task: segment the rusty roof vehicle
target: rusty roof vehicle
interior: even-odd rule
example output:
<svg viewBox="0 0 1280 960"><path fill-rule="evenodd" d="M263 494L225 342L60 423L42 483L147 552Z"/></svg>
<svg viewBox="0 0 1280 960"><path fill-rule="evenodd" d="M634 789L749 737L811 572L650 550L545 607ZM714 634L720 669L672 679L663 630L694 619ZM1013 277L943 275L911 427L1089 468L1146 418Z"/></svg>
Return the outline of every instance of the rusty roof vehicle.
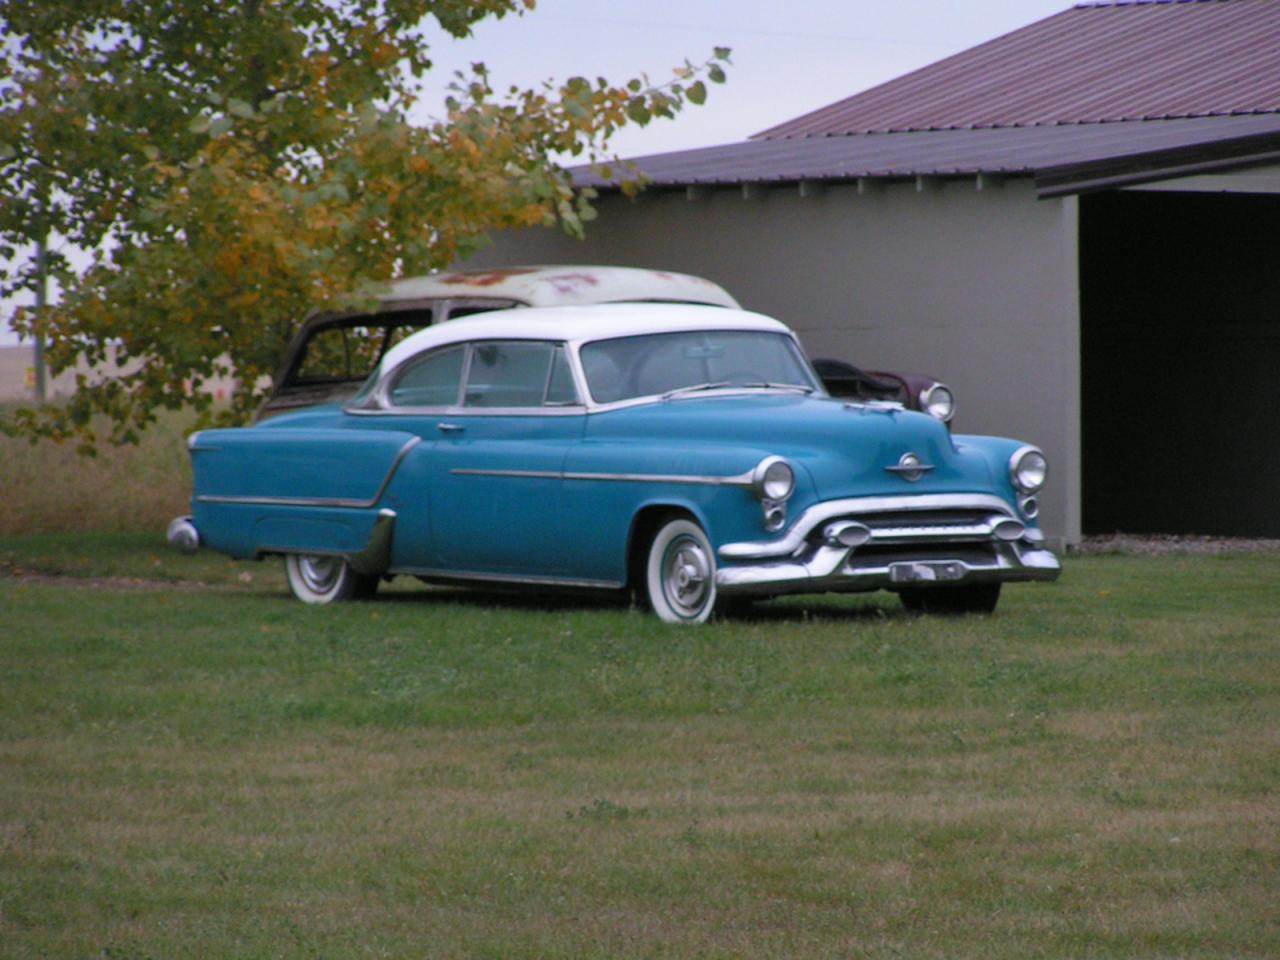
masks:
<svg viewBox="0 0 1280 960"><path fill-rule="evenodd" d="M298 408L351 398L390 348L411 334L433 324L488 311L518 307L578 305L620 302L657 302L739 307L737 301L724 289L708 279L680 273L627 267L577 266L528 266L447 272L395 281L373 312L319 313L308 318L289 344L274 375L271 394L258 411L259 420Z"/></svg>
<svg viewBox="0 0 1280 960"><path fill-rule="evenodd" d="M390 349L411 334L432 325L490 311L520 307L567 306L612 303L670 303L738 308L735 298L715 282L696 276L669 271L627 267L574 265L570 266L527 266L449 272L400 280L392 284L374 311L319 313L307 319L289 344L273 378L272 392L256 414L259 420L304 407L345 401L354 395ZM842 360L818 359L814 364L832 396L859 401L875 400L894 402L949 423L955 410L950 388L929 376L877 371L868 373Z"/></svg>

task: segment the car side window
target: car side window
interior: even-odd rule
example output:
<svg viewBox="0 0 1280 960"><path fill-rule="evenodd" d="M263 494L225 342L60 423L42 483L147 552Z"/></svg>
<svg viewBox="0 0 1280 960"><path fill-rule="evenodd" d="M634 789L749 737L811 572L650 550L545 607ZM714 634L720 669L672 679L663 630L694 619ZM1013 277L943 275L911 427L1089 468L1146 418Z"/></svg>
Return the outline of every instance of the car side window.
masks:
<svg viewBox="0 0 1280 960"><path fill-rule="evenodd" d="M473 343L463 404L468 407L513 408L538 407L546 405L569 405L577 402L577 395L563 355L563 345L546 342L508 341Z"/></svg>
<svg viewBox="0 0 1280 960"><path fill-rule="evenodd" d="M397 377L389 392L391 405L405 407L440 407L451 406L457 403L466 349L464 345L460 345L432 353L411 365Z"/></svg>

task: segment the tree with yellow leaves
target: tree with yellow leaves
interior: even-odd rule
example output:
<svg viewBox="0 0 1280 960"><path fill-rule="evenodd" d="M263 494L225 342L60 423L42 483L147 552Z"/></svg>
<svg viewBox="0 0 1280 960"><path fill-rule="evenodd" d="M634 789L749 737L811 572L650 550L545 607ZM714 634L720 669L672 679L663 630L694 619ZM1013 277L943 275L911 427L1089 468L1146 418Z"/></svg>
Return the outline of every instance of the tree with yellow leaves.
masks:
<svg viewBox="0 0 1280 960"><path fill-rule="evenodd" d="M434 29L462 38L483 18L524 14L536 0L46 0L0 0L4 63L0 68L0 260L0 296L36 286L36 267L19 253L52 234L93 255L92 264L78 271L56 254L46 264L64 290L58 306L17 311L16 329L45 338L52 372L105 362L110 352L133 372L106 380L81 377L77 394L66 404L12 411L0 423L10 433L76 440L92 451L94 415L107 414L112 442L130 442L160 409L195 405L209 421L241 422L256 405L255 385L272 370L292 331L309 310L367 305L392 277L432 272L468 255L492 230L548 224L579 234L593 214L590 190L575 190L557 156L602 162L613 132L704 102L707 81L722 82L729 51L719 48L702 64L685 63L665 85L638 78L620 84L582 78L496 95L482 63L454 79L444 118L420 126L408 122L419 80L431 66L427 34ZM200 384L233 370L239 384L228 409L214 410Z"/></svg>

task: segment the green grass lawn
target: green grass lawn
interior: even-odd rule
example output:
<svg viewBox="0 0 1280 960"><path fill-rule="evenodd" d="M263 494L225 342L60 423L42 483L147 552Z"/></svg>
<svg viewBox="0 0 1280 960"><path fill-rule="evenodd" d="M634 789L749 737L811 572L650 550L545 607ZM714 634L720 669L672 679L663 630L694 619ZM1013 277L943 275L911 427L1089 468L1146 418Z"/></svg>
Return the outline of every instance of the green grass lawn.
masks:
<svg viewBox="0 0 1280 960"><path fill-rule="evenodd" d="M995 617L947 620L907 617L890 596L764 603L752 616L681 630L614 603L483 595L394 584L376 602L315 609L288 599L277 566L171 556L156 536L0 538L0 957L426 957L536 958L691 957L1277 957L1280 944L1280 556L1069 558L1060 583L1008 587Z"/></svg>

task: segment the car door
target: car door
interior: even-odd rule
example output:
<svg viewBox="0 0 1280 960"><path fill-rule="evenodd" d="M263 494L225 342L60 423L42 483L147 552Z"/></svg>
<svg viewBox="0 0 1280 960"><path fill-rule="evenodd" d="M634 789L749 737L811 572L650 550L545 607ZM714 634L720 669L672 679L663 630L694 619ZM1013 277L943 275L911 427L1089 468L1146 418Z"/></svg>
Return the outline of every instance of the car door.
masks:
<svg viewBox="0 0 1280 960"><path fill-rule="evenodd" d="M560 578L567 567L567 532L562 527L563 465L570 447L580 442L586 413L569 369L564 344L546 341L508 340L468 343L460 401L437 418L426 433L434 431L429 463L431 564L440 571L524 579Z"/></svg>

